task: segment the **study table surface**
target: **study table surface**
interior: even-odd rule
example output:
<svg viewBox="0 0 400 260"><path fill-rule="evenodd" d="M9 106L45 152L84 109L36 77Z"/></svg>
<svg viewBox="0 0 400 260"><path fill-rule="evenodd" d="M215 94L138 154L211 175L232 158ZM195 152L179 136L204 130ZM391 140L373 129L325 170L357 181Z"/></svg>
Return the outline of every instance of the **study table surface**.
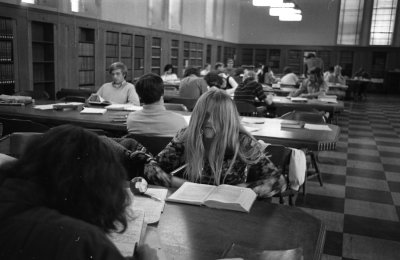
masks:
<svg viewBox="0 0 400 260"><path fill-rule="evenodd" d="M126 125L122 122L113 122L113 118L117 116L126 117L130 112L120 111L107 111L104 115L92 114L81 114L76 110L63 111L49 110L40 110L34 109L32 105L24 106L0 106L0 117L16 118L21 119L26 119L52 126L69 123L81 126L87 128L102 129L116 134L120 136L126 134ZM280 125L281 119L253 118L253 123L256 119L256 124L249 123L245 123L246 126L257 128L252 134L257 138L269 143L280 144L296 148L307 148L314 151L321 150L329 150L334 148L340 132L340 128L335 125L328 125L331 131L326 131L303 129L295 129L289 128L281 129ZM187 112L177 112L187 116L191 114Z"/></svg>
<svg viewBox="0 0 400 260"><path fill-rule="evenodd" d="M325 240L325 226L320 220L297 208L274 204L264 201L255 201L249 213L214 209L204 207L167 202L157 227L164 252L174 259L186 259L197 260L215 259L220 258L225 248L232 242L243 246L263 250L284 250L302 247L304 259L320 259Z"/></svg>
<svg viewBox="0 0 400 260"><path fill-rule="evenodd" d="M343 111L344 109L344 105L343 101L337 101L337 103L330 103L318 100L319 99L309 99L305 102L294 102L289 99L290 98L284 97L274 97L273 100L275 106L278 107L289 107L294 109L299 108L314 108L318 110L322 110L333 113Z"/></svg>

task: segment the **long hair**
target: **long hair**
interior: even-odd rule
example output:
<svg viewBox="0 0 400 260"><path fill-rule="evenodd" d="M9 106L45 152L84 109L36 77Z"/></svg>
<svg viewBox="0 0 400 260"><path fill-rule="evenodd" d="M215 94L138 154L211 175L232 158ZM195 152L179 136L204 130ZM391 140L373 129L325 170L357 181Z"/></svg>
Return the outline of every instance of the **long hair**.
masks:
<svg viewBox="0 0 400 260"><path fill-rule="evenodd" d="M240 118L236 106L230 97L225 91L218 89L212 89L201 96L197 102L192 114L189 125L185 133L184 140L186 142L185 151L185 157L187 164L185 174L188 180L195 182L201 180L203 165L207 159L209 163L214 177L214 184L221 185L222 169L225 153L228 152L233 154L231 164L225 173L225 177L230 174L234 163L238 157L243 161L247 163L256 163L260 157L260 150L252 148L240 146L239 133L243 133L254 139L243 127L240 123ZM207 155L204 146L202 132L202 127L207 121L211 122L215 134Z"/></svg>
<svg viewBox="0 0 400 260"><path fill-rule="evenodd" d="M127 221L126 208L130 202L129 196L124 188L124 183L126 179L126 173L115 154L97 135L82 128L70 125L64 125L53 128L28 144L22 156L15 164L11 164L5 167L6 172L3 178L15 178L24 179L36 183L44 193L44 206L58 211L73 218L79 219L97 226L107 233L113 230L118 230L122 232L126 229Z"/></svg>
<svg viewBox="0 0 400 260"><path fill-rule="evenodd" d="M316 67L309 71L309 74L311 74L315 75L316 81L319 84L317 85L321 85L324 81L323 75L321 69L318 67Z"/></svg>

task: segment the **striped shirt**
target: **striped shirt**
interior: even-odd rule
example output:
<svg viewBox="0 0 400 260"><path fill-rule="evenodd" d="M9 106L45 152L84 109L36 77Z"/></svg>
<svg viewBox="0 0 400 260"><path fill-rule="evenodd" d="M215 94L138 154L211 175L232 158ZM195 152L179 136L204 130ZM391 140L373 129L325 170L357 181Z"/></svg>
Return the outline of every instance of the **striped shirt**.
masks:
<svg viewBox="0 0 400 260"><path fill-rule="evenodd" d="M251 82L250 82L245 85L243 83L238 86L234 93L234 100L239 101L243 101L247 102L254 103L256 97L259 101L263 101L266 97L261 84L255 84Z"/></svg>

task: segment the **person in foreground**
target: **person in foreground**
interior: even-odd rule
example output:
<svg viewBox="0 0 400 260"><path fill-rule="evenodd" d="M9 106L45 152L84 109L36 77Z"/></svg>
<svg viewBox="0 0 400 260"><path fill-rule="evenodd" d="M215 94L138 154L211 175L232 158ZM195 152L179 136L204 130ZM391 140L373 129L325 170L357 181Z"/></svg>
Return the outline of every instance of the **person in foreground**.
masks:
<svg viewBox="0 0 400 260"><path fill-rule="evenodd" d="M316 98L321 95L325 95L328 90L328 86L326 82L324 80L320 68L315 68L310 71L309 72L308 79L304 80L301 85L300 88L296 91L291 93L289 96L294 97L300 96L301 97L312 98Z"/></svg>
<svg viewBox="0 0 400 260"><path fill-rule="evenodd" d="M121 62L116 62L111 64L109 68L109 73L112 77L113 81L103 84L97 92L96 94L105 100L111 102L111 103L124 104L128 103L139 106L140 105L139 98L136 92L134 85L125 81L125 78L127 74L127 66Z"/></svg>
<svg viewBox="0 0 400 260"><path fill-rule="evenodd" d="M222 184L239 185L251 188L261 197L269 197L286 188L286 183L281 173L268 158L257 141L250 133L246 131L240 123L240 118L233 101L223 90L213 88L200 97L193 111L189 126L180 130L169 144L158 155L155 160L145 166L144 175L151 183L166 186L178 187L187 181L218 185ZM187 163L183 173L172 176L170 172Z"/></svg>
<svg viewBox="0 0 400 260"><path fill-rule="evenodd" d="M0 171L0 259L39 259L43 260L52 259L125 259L114 245L105 235L112 231L124 231L130 218L126 207L131 203L126 190L123 186L126 179L125 169L120 165L116 156L98 136L82 128L68 125L52 128L41 137L31 142L20 159L1 166Z"/></svg>
<svg viewBox="0 0 400 260"><path fill-rule="evenodd" d="M130 113L127 119L127 129L129 133L138 134L142 134L154 136L174 136L176 132L187 125L186 121L182 115L166 110L163 99L164 91L164 86L163 81L157 74L146 74L139 79L136 85L136 88L141 100L144 104L142 110Z"/></svg>

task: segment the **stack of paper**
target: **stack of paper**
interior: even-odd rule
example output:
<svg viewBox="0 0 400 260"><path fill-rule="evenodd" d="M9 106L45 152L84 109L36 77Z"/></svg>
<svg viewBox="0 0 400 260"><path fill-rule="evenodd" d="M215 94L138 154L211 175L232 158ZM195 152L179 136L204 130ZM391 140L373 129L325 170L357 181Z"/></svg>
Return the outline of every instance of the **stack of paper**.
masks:
<svg viewBox="0 0 400 260"><path fill-rule="evenodd" d="M324 95L326 96L322 96L318 97L318 101L319 100L323 102L330 103L338 103L337 100L337 96L335 95Z"/></svg>
<svg viewBox="0 0 400 260"><path fill-rule="evenodd" d="M309 100L307 98L299 97L292 97L290 98L292 102L306 102Z"/></svg>
<svg viewBox="0 0 400 260"><path fill-rule="evenodd" d="M145 213L145 219L146 223L150 224L158 222L160 218L163 211L168 190L163 188L148 188L144 195L145 196L139 195L135 195L133 199L133 209L142 209Z"/></svg>
<svg viewBox="0 0 400 260"><path fill-rule="evenodd" d="M79 113L84 114L104 114L107 110L104 108L94 108L84 107L84 109Z"/></svg>
<svg viewBox="0 0 400 260"><path fill-rule="evenodd" d="M136 106L131 104L114 104L104 107L108 110L123 111L136 111L141 110L144 108L140 106Z"/></svg>

